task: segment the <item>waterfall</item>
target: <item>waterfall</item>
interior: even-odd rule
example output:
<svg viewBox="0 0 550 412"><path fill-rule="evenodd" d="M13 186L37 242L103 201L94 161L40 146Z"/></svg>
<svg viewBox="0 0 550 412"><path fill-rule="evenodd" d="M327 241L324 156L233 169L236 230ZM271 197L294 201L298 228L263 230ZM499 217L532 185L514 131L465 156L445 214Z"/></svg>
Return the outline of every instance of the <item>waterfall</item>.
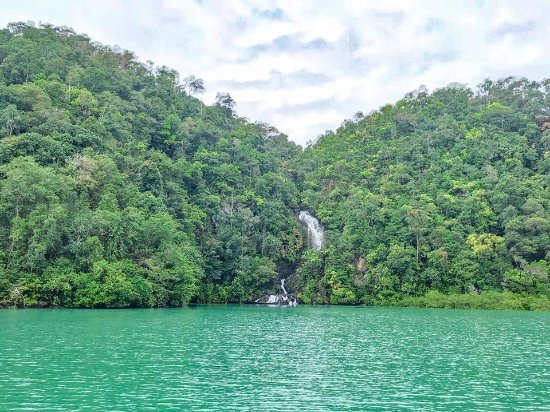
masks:
<svg viewBox="0 0 550 412"><path fill-rule="evenodd" d="M284 295L287 295L288 294L284 286L285 282L286 279L282 278L284 279L281 279L281 288L283 292Z"/></svg>
<svg viewBox="0 0 550 412"><path fill-rule="evenodd" d="M262 297L255 300L254 303L259 303L271 305L278 305L297 306L297 300L295 295L288 293L285 287L285 283L286 279L282 278L280 281L280 286L282 290L282 294L275 294L266 295Z"/></svg>
<svg viewBox="0 0 550 412"><path fill-rule="evenodd" d="M279 302L279 298L278 295L269 295L267 300L266 303L269 304L274 304ZM259 300L255 301L258 302Z"/></svg>
<svg viewBox="0 0 550 412"><path fill-rule="evenodd" d="M299 214L299 220L307 226L308 242L313 249L318 250L322 248L324 243L324 232L323 228L317 219L311 215L308 211L301 211Z"/></svg>
<svg viewBox="0 0 550 412"><path fill-rule="evenodd" d="M307 211L300 211L298 218L307 229L308 246L316 250L320 250L324 245L324 229L318 220ZM254 303L272 305L297 306L298 303L296 294L291 291L291 293L288 292L285 286L286 280L285 278L280 278L280 285L281 293L265 295L253 301Z"/></svg>

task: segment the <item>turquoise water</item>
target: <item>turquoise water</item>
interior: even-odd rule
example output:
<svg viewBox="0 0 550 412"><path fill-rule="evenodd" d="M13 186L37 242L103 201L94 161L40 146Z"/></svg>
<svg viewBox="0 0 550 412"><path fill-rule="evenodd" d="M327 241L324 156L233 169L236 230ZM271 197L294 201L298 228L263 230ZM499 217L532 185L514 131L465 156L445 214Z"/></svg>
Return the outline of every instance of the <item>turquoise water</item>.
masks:
<svg viewBox="0 0 550 412"><path fill-rule="evenodd" d="M346 410L537 411L550 410L550 314L509 311L487 311L329 307L199 306L195 308L135 310L0 310L0 410L93 411L161 410L342 411Z"/></svg>

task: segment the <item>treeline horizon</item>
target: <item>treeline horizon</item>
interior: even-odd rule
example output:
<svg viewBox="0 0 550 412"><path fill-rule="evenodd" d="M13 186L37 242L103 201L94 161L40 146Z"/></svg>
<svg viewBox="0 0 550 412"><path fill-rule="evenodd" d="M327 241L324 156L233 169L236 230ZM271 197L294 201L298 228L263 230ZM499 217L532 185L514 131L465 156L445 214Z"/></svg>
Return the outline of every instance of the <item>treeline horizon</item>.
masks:
<svg viewBox="0 0 550 412"><path fill-rule="evenodd" d="M180 306L190 303L246 303L275 290L281 277L303 303L538 309L550 309L550 79L539 82L514 77L481 83L475 91L455 83L430 93L422 87L392 105L388 104L366 116L359 113L303 149L273 127L237 116L232 96L221 91L211 107L195 97L205 90L203 81L193 75L182 80L176 70L139 62L130 51L110 48L68 28L14 22L0 33L0 306L36 307L51 306L91 308ZM326 246L318 252L309 248L297 215L300 209L311 210L326 228Z"/></svg>

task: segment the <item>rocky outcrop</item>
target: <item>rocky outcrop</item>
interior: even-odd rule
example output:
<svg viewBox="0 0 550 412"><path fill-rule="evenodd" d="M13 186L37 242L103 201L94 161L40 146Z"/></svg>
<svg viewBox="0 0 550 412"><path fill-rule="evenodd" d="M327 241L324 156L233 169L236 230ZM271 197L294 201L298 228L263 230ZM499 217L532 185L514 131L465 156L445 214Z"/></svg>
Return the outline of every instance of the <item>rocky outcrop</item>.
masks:
<svg viewBox="0 0 550 412"><path fill-rule="evenodd" d="M535 118L537 125L540 131L544 132L545 130L550 129L550 116L546 115L539 115L535 117Z"/></svg>
<svg viewBox="0 0 550 412"><path fill-rule="evenodd" d="M254 303L261 304L275 305L290 306L297 306L297 301L296 297L292 294L274 294L276 295L270 294L272 295L265 295L254 301Z"/></svg>
<svg viewBox="0 0 550 412"><path fill-rule="evenodd" d="M255 300L254 303L261 304L276 305L293 306L297 306L297 299L295 295L288 293L285 287L285 283L286 279L282 278L280 282L280 287L283 293L279 294L273 294L265 295Z"/></svg>

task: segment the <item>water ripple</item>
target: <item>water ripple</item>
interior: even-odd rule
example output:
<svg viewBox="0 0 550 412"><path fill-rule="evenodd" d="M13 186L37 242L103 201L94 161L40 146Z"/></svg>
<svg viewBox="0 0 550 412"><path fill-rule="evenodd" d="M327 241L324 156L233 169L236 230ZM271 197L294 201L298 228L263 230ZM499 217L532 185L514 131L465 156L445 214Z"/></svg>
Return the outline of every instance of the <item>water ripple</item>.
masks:
<svg viewBox="0 0 550 412"><path fill-rule="evenodd" d="M0 311L0 411L43 411L214 410L330 411L357 410L388 411L498 411L503 410L550 411L550 314L543 313L410 309L382 309L326 307L273 308L252 306L203 306L187 309L102 311L42 310Z"/></svg>

